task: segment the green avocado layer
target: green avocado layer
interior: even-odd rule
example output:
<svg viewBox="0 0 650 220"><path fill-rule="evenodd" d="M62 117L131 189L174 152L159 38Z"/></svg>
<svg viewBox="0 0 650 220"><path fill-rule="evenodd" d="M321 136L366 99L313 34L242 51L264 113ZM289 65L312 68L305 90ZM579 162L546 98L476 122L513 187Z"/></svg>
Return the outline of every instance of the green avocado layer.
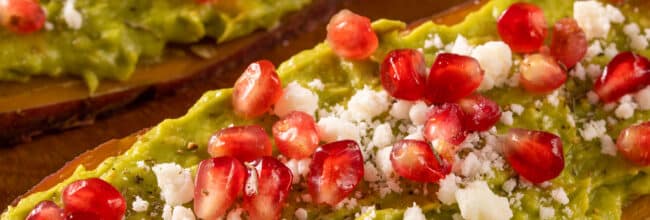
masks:
<svg viewBox="0 0 650 220"><path fill-rule="evenodd" d="M217 43L227 41L247 34L257 29L268 29L278 25L280 18L289 12L298 10L308 4L311 0L251 0L217 1L201 4L193 0L159 0L113 1L77 0L74 8L82 15L82 25L78 30L69 27L63 15L66 2L75 0L42 0L41 5L45 9L51 30L44 29L35 33L20 36L0 27L0 81L25 81L35 75L46 75L54 77L65 75L71 75L84 78L91 90L95 89L101 79L126 80L131 76L138 62L144 60L154 61L160 58L166 43L188 43L195 42L207 36L216 39Z"/></svg>
<svg viewBox="0 0 650 220"><path fill-rule="evenodd" d="M650 194L650 168L641 168L632 165L620 157L601 154L599 140L583 141L578 130L588 121L602 119L613 113L604 113L602 103L596 106L588 104L584 94L591 87L590 82L570 79L561 90L557 105L552 104L545 96L534 96L517 87L495 88L483 94L498 102L503 110L516 103L525 107L523 113L515 118L512 126L497 124L497 133L503 134L511 127L520 127L551 132L560 135L563 141L566 166L560 176L552 180L550 188L532 187L517 187L512 194L521 193L520 205L511 206L515 219L538 219L540 205L554 208L556 217L561 216L572 219L619 219L624 205L641 195ZM206 147L209 135L229 125L260 124L268 130L277 117L269 116L253 121L241 120L233 114L231 103L231 89L223 89L206 93L183 117L166 120L146 133L133 147L122 155L107 159L95 170L87 170L81 167L67 180L48 190L31 195L21 200L17 206L11 207L2 215L2 219L22 219L41 200L52 200L60 204L59 192L69 183L75 180L98 176L108 181L121 191L130 204L137 195L151 203L149 213L137 213L128 209L126 219L135 219L152 216L159 218L163 205L153 172L137 167L136 161L146 161L149 165L168 162L174 162L193 171L200 160L207 158ZM381 90L378 74L379 63L388 51L398 48L422 48L426 39L437 33L444 42L452 42L459 33L469 39L470 44L477 45L487 41L499 39L495 29L495 17L511 4L514 0L494 0L466 18L463 22L453 26L438 25L430 22L421 25L408 33L404 32L406 25L399 21L379 20L372 24L380 39L380 47L368 61L346 61L335 55L327 44L323 43L310 50L301 52L279 66L277 70L284 84L295 81L306 87L313 79L320 79L326 87L321 91L315 91L320 97L320 106L345 105L350 96L365 86ZM402 180L404 192L400 194L392 193L383 198L368 189L368 183L364 182L356 189L364 195L359 199L357 208L332 210L332 208L294 201L307 190L301 184L294 184L288 205L283 212L283 218L292 219L296 208L306 208L311 218L336 219L353 218L361 206L376 205L376 219L401 219L405 209L415 202L422 208L428 218L447 219L459 211L456 205L447 206L440 203L432 192L425 196L416 192L424 186ZM532 0L543 9L550 24L562 17L572 16L572 1L556 0ZM494 176L486 180L493 191L502 196L508 195L501 188L504 182L516 175L510 168L494 171ZM650 111L637 111L633 118L620 121L614 126L608 125L608 133L615 138L621 129L640 120L650 120ZM627 42L621 30L621 25L614 25L607 42L616 42L620 51L627 50ZM566 207L550 201L550 190L561 186L569 196L570 202ZM628 6L622 6L628 20L632 19L644 27L650 26L647 18L634 13ZM428 65L434 61L437 48L423 49ZM187 151L187 143L196 143L200 147L196 150ZM593 62L607 63L604 57L596 57ZM431 192L438 190L435 184L425 186ZM576 125L569 122L567 115L573 115ZM567 216L567 206L572 214ZM518 54L513 59L522 59ZM647 55L649 51L638 51Z"/></svg>

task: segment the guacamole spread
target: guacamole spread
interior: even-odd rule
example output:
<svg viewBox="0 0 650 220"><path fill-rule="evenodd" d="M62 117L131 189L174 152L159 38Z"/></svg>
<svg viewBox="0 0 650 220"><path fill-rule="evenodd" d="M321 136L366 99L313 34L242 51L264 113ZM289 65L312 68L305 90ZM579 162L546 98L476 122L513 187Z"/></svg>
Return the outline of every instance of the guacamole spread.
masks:
<svg viewBox="0 0 650 220"><path fill-rule="evenodd" d="M67 0L60 1L44 0L40 2L48 18L43 30L28 34L16 34L0 27L0 81L24 81L35 75L61 76L68 75L84 78L91 90L95 89L101 79L126 80L131 76L137 63L144 60L154 61L160 58L167 43L188 43L195 42L205 37L213 38L219 43L239 37L261 28L268 29L278 24L283 15L299 9L308 4L310 0L284 0L272 1L256 0L210 1L203 3L194 0L132 1L109 1Z"/></svg>
<svg viewBox="0 0 650 220"><path fill-rule="evenodd" d="M480 159L479 174L469 179L484 181L497 196L507 198L513 219L565 218L570 219L620 219L622 208L635 198L650 193L650 168L636 166L606 148L612 140L604 137L616 137L621 129L637 122L650 120L650 111L636 109L631 117L617 117L611 104L592 104L586 94L593 85L584 72L599 72L611 58L602 50L589 55L571 73L566 85L549 95L532 95L512 81L482 89L481 93L498 103L506 116L491 131L471 134L466 142L476 146L460 151L459 158L473 156ZM126 219L160 218L165 204L160 197L160 189L150 166L162 163L175 163L196 173L197 163L209 157L205 147L211 134L230 125L261 124L268 132L276 116L268 116L254 121L241 119L233 113L231 103L232 89L209 91L182 117L164 121L146 133L125 154L107 159L93 171L80 166L71 177L49 190L30 195L4 212L1 219L23 219L39 201L50 200L60 203L60 190L72 181L92 177L101 177L122 192L128 203ZM319 110L315 111L316 121L345 110L345 106L359 90L381 91L379 64L390 50L401 48L417 48L424 52L427 64L431 64L439 51L461 49L499 40L496 28L496 18L515 0L494 0L488 2L479 10L467 16L462 23L445 27L428 21L409 31L403 22L379 19L372 26L379 36L379 48L368 61L346 61L333 53L326 42L300 53L280 65L277 71L285 87L294 82L318 95ZM194 40L187 32L210 35L218 33L221 40L240 34L206 29L200 24L225 22L212 13L187 3L167 10L175 3L165 2L141 7L156 13L174 13L172 21L166 16L147 16L136 20L166 31L150 33L148 29L128 28L128 23L103 21L103 28L88 23L91 32L74 41L91 48L80 46L80 51L94 51L79 65L56 51L77 52L77 49L57 50L62 44L44 45L43 53L26 55L36 57L34 63L23 66L31 72L38 72L43 67L70 65L86 71L96 67L91 60L104 68L124 68L129 65L104 65L114 61L130 63L140 54L156 54L160 52L161 38L182 41ZM305 183L294 184L282 217L293 220L298 209L310 219L349 219L353 218L400 219L416 204L428 219L449 219L461 217L459 206L436 194L447 179L438 184L422 184L401 180L392 183L362 181L354 193L337 207L315 206L305 196ZM545 131L560 135L564 145L565 167L559 177L535 186L518 178L516 174L489 146L492 139L514 127ZM357 137L366 155L366 174L370 171L369 166L382 170L376 159L381 146L369 147L375 124L389 123L396 140L412 133L408 119L395 119L393 110L384 109L372 122L355 124L361 132ZM627 20L612 25L606 37L590 39L590 44L609 45L620 51L633 50L647 56L650 51L631 49L624 25L634 22L642 27L650 27L650 21L631 6L618 6ZM573 1L557 0L529 0L543 9L547 20L551 24L560 18L573 16ZM135 212L130 206L137 196L149 202L148 212ZM131 46L117 47L110 43L117 37L128 38ZM517 63L523 58L515 53L508 78L516 74ZM87 11L100 13L101 8L122 6L114 4L88 6ZM72 39L68 31L47 33L63 39ZM49 12L56 11L61 4L48 2ZM23 51L20 45L5 45L15 51ZM199 149L187 150L188 143L197 144ZM119 8L116 15L127 14L128 10ZM298 3L288 4L282 8L294 8ZM115 57L126 56L110 61L102 58ZM94 47L111 48L101 52ZM34 41L49 39L26 37ZM394 108L397 103L393 100L388 103ZM192 27L192 31L175 29ZM382 105L372 106L381 109Z"/></svg>

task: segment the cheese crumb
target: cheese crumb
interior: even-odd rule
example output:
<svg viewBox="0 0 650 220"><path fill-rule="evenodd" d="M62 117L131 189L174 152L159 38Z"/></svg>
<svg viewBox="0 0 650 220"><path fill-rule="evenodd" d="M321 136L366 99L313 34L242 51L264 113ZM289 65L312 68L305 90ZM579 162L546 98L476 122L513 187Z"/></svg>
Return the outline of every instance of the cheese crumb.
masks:
<svg viewBox="0 0 650 220"><path fill-rule="evenodd" d="M456 193L456 198L461 214L464 219L471 220L491 219L492 220L510 219L513 215L511 208L510 210L508 199L497 195L492 192L485 181L475 181L470 183L463 189L458 190Z"/></svg>
<svg viewBox="0 0 650 220"><path fill-rule="evenodd" d="M547 100L552 106L556 107L558 106L560 101L559 98L559 94L560 90L556 90L547 96Z"/></svg>
<svg viewBox="0 0 650 220"><path fill-rule="evenodd" d="M465 37L459 34L451 47L452 48L446 48L447 50L448 51L455 54L469 56L472 52L473 49L471 45L470 45Z"/></svg>
<svg viewBox="0 0 650 220"><path fill-rule="evenodd" d="M158 164L153 167L153 171L156 176L158 186L160 189L162 199L168 204L172 206L181 205L190 201L192 201L194 192L194 183L189 169L183 169L180 165L173 163L161 163L163 164Z"/></svg>
<svg viewBox="0 0 650 220"><path fill-rule="evenodd" d="M635 94L634 95L634 101L638 104L638 108L642 110L650 110L650 86L648 86L646 87Z"/></svg>
<svg viewBox="0 0 650 220"><path fill-rule="evenodd" d="M313 89L320 91L324 90L325 85L324 85L320 79L315 79L313 80L307 84L307 86Z"/></svg>
<svg viewBox="0 0 650 220"><path fill-rule="evenodd" d="M368 162L367 161L364 165L364 180L368 182L376 182L380 180L381 180L381 175L380 177L379 172L377 169L372 163Z"/></svg>
<svg viewBox="0 0 650 220"><path fill-rule="evenodd" d="M610 136L605 134L600 136L601 149L601 153L606 155L615 156L617 155L617 149L615 144Z"/></svg>
<svg viewBox="0 0 650 220"><path fill-rule="evenodd" d="M461 174L466 177L473 177L478 174L480 170L482 165L477 156L473 153L469 153L463 160L461 167Z"/></svg>
<svg viewBox="0 0 650 220"><path fill-rule="evenodd" d="M517 115L521 115L523 113L524 109L524 108L522 105L518 104L511 104L510 108L512 111L513 112L517 114Z"/></svg>
<svg viewBox="0 0 650 220"><path fill-rule="evenodd" d="M285 88L282 96L276 103L274 107L274 113L280 117L284 117L293 111L301 111L313 116L317 108L318 110L318 103L319 99L318 95L310 90L303 87L296 82L291 82Z"/></svg>
<svg viewBox="0 0 650 220"><path fill-rule="evenodd" d="M83 23L83 19L81 13L75 9L75 6L76 0L66 0L64 4L62 12L62 16L68 27L72 29L76 30L80 29Z"/></svg>
<svg viewBox="0 0 650 220"><path fill-rule="evenodd" d="M426 114L429 108L428 107L423 101L418 101L410 108L409 114L409 118L410 118L412 123L416 125L422 125L425 123L426 119Z"/></svg>
<svg viewBox="0 0 650 220"><path fill-rule="evenodd" d="M376 146L379 147L383 147L391 145L393 141L394 137L390 124L386 123L383 123L376 127L375 127L372 139L372 143Z"/></svg>
<svg viewBox="0 0 650 220"><path fill-rule="evenodd" d="M569 199L566 193L563 188L557 188L553 190L552 189L551 194L552 198L559 203L563 205L565 205L569 203Z"/></svg>
<svg viewBox="0 0 650 220"><path fill-rule="evenodd" d="M195 220L195 217L193 211L189 208L188 208L181 206L175 206L173 209L171 220Z"/></svg>
<svg viewBox="0 0 650 220"><path fill-rule="evenodd" d="M544 220L553 219L555 216L555 212L554 208L550 207L540 206L539 213L540 219Z"/></svg>
<svg viewBox="0 0 650 220"><path fill-rule="evenodd" d="M604 52L605 56L610 59L617 55L619 52L617 48L615 43L611 43L605 48Z"/></svg>
<svg viewBox="0 0 650 220"><path fill-rule="evenodd" d="M414 103L409 101L401 100L397 100L391 107L390 112L389 110L389 115L396 119L409 119L409 114L410 110Z"/></svg>
<svg viewBox="0 0 650 220"><path fill-rule="evenodd" d="M635 109L637 108L637 104L633 102L632 96L628 95L622 96L619 101L620 105L616 108L615 112L615 116L622 119L626 119L631 118L634 114Z"/></svg>
<svg viewBox="0 0 650 220"><path fill-rule="evenodd" d="M478 89L480 91L486 91L496 87L501 87L507 82L512 64L512 53L508 45L500 41L491 41L479 46L478 46L472 51L471 56L477 60L484 71L483 81Z"/></svg>
<svg viewBox="0 0 650 220"><path fill-rule="evenodd" d="M145 200L143 200L140 196L136 196L135 200L132 203L132 210L134 210L136 212L143 212L147 211L149 206L149 202Z"/></svg>
<svg viewBox="0 0 650 220"><path fill-rule="evenodd" d="M432 48L434 47L439 49L443 47L444 46L442 41L439 35L437 34L433 34L435 35L429 35L427 39L424 42L424 43L423 47L426 49Z"/></svg>
<svg viewBox="0 0 650 220"><path fill-rule="evenodd" d="M630 47L631 49L639 51L640 50L644 50L648 45L648 40L645 36L640 33L640 29L638 25L635 23L632 23L628 24L623 27L623 31L627 36L630 40Z"/></svg>
<svg viewBox="0 0 650 220"><path fill-rule="evenodd" d="M359 141L359 128L355 124L337 117L329 116L320 119L317 124L319 136L323 142L331 142L341 140L349 139Z"/></svg>
<svg viewBox="0 0 650 220"><path fill-rule="evenodd" d="M500 120L503 124L508 125L512 125L514 121L513 117L513 113L510 111L506 111L502 112Z"/></svg>
<svg viewBox="0 0 650 220"><path fill-rule="evenodd" d="M294 217L295 215L296 219L301 220L307 220L308 218L308 212L303 208L299 208L295 210Z"/></svg>
<svg viewBox="0 0 650 220"><path fill-rule="evenodd" d="M392 149L391 147L387 147L377 151L375 159L375 163L377 167L382 173L384 177L390 177L393 172L392 161L391 163L390 156Z"/></svg>
<svg viewBox="0 0 650 220"><path fill-rule="evenodd" d="M581 80L585 80L586 78L586 72L583 65L581 63L577 63L573 69L569 72L570 75Z"/></svg>
<svg viewBox="0 0 650 220"><path fill-rule="evenodd" d="M573 16L574 18L585 33L588 40L594 38L606 38L611 27L611 23L621 23L624 19L621 12L617 8L607 5L610 7L603 6L603 4L597 1L575 1L573 7Z"/></svg>
<svg viewBox="0 0 650 220"><path fill-rule="evenodd" d="M582 130L581 128L580 133L584 140L590 141L591 140L597 137L604 135L607 130L605 120L598 120L596 121L590 121L584 124Z"/></svg>
<svg viewBox="0 0 650 220"><path fill-rule="evenodd" d="M511 178L509 179L503 183L502 188L505 192L510 193L514 190L517 185L517 180L513 178Z"/></svg>
<svg viewBox="0 0 650 220"><path fill-rule="evenodd" d="M440 180L438 192L435 193L437 197L442 203L446 205L450 205L456 203L456 192L459 189L457 184L460 180L460 178L455 175L452 173L453 174L448 174L444 179Z"/></svg>
<svg viewBox="0 0 650 220"><path fill-rule="evenodd" d="M597 56L603 52L603 50L601 46L600 41L596 40L588 47L584 59L589 60Z"/></svg>
<svg viewBox="0 0 650 220"><path fill-rule="evenodd" d="M403 216L403 219L410 220L426 220L426 218L422 211L422 210L414 201L413 206L412 206L406 209Z"/></svg>
<svg viewBox="0 0 650 220"><path fill-rule="evenodd" d="M379 91L375 91L367 87L356 92L350 99L347 104L348 109L348 113L351 119L355 121L369 121L373 118L383 113L389 108L390 102L388 95L384 90Z"/></svg>

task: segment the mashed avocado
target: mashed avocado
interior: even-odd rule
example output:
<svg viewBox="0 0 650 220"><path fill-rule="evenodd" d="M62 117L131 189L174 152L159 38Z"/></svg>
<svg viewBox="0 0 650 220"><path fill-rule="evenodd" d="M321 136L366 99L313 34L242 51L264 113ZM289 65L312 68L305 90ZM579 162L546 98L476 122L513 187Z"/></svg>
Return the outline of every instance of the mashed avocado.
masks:
<svg viewBox="0 0 650 220"><path fill-rule="evenodd" d="M504 133L511 127L520 127L551 132L560 135L563 141L566 166L560 176L552 180L549 187L533 186L517 187L514 191L507 193L501 189L506 181L516 175L510 168L496 170L486 181L495 193L502 196L518 195L518 205L510 205L515 219L539 219L540 206L551 207L557 218L584 219L620 219L622 208L633 199L641 195L650 194L650 168L635 167L620 157L601 154L599 139L584 141L579 130L590 121L606 118L613 113L604 111L601 103L595 107L587 102L584 94L591 86L590 82L571 78L553 100L545 96L534 96L517 87L494 88L484 94L497 102L504 110L513 103L525 107L520 116L515 117L512 125L497 124L497 133ZM167 162L173 162L194 170L199 161L208 157L206 147L209 136L214 132L231 124L262 124L268 131L276 116L270 116L254 121L239 120L231 110L231 88L206 93L183 117L166 120L146 133L132 148L122 155L107 159L97 169L89 170L79 167L69 179L46 191L33 194L21 200L17 206L11 207L2 215L2 219L22 219L39 202L46 199L60 203L59 191L69 183L75 180L98 176L108 181L121 191L130 204L137 195L151 202L149 213L137 213L128 208L126 219L138 219L151 216L159 217L163 206L153 172L136 166L136 161L146 161L150 165ZM278 72L285 84L295 81L305 86L314 79L320 79L325 85L323 90L314 90L320 96L320 106L344 105L356 90L368 86L380 90L378 74L379 63L388 51L398 48L422 48L426 40L435 33L445 42L452 42L460 33L475 45L492 40L498 40L494 19L515 0L495 0L488 3L480 10L468 16L462 23L452 26L443 26L429 22L421 25L408 33L403 33L406 24L397 21L383 20L376 21L373 25L379 36L380 46L370 60L354 62L342 60L331 51L327 44L319 44L315 48L300 53L278 67ZM307 190L299 184L294 184L288 206L283 210L283 217L292 220L294 211L299 207L307 210L311 218L335 219L354 218L361 206L376 205L375 218L380 219L401 219L406 208L417 202L428 218L451 219L453 214L458 213L458 206L441 204L433 193L425 195L418 193L424 190L435 192L437 188L436 184L423 185L402 181L403 193L392 193L383 198L370 191L367 183L363 182L357 189L363 196L357 200L358 207L333 209L295 200ZM556 0L531 0L543 8L549 24L563 17L571 16L572 1ZM650 120L650 111L638 110L633 117L606 127L610 136L615 137L621 129L639 120ZM621 51L629 49L620 26L615 25L606 42L616 42ZM550 190L562 187L571 201L566 206L549 201ZM648 20L627 7L621 7L627 18L646 26ZM434 48L424 48L427 63L431 65L438 49ZM196 143L200 147L194 151L186 150L187 143ZM607 59L598 56L592 62L606 63ZM361 213L358 218L368 217L368 213ZM645 55L649 51L638 51Z"/></svg>
<svg viewBox="0 0 650 220"><path fill-rule="evenodd" d="M26 35L18 35L0 28L0 81L24 81L35 75L46 75L54 77L65 75L81 77L85 80L91 90L95 89L101 79L125 80L130 77L139 61L160 59L166 43L188 43L195 42L207 36L215 39L219 43L239 37L260 28L268 29L278 24L281 17L291 11L295 11L308 4L310 0L279 0L275 1L255 0L217 1L201 4L193 0L154 0L132 1L52 0L42 0L41 4L47 15L47 27L38 32ZM80 19L74 19L75 11L81 15Z"/></svg>

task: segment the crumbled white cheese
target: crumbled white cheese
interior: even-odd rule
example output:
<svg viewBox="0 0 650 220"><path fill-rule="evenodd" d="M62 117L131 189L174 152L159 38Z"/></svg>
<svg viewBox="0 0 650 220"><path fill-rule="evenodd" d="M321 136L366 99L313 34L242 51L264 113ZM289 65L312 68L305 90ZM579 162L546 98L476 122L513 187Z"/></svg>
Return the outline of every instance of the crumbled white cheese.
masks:
<svg viewBox="0 0 650 220"><path fill-rule="evenodd" d="M612 139L609 135L608 135L605 134L600 136L601 149L601 153L606 155L615 156L616 156L617 152L617 149L615 144Z"/></svg>
<svg viewBox="0 0 650 220"><path fill-rule="evenodd" d="M150 168L144 161L140 160L141 161L137 161L136 164L137 167L146 171L149 171L150 169Z"/></svg>
<svg viewBox="0 0 650 220"><path fill-rule="evenodd" d="M515 178L511 178L504 182L501 189L505 191L505 192L510 193L514 190L517 185L517 180Z"/></svg>
<svg viewBox="0 0 650 220"><path fill-rule="evenodd" d="M481 163L478 158L474 153L469 153L463 160L461 167L461 174L466 177L473 177L478 174L481 168Z"/></svg>
<svg viewBox="0 0 650 220"><path fill-rule="evenodd" d="M369 121L373 118L383 113L389 108L390 102L388 94L383 90L379 91L375 91L367 87L356 92L350 99L347 104L348 109L348 113L351 119L355 121Z"/></svg>
<svg viewBox="0 0 650 220"><path fill-rule="evenodd" d="M301 111L313 116L317 108L318 110L318 103L319 99L318 95L310 90L303 87L296 82L291 82L285 88L282 96L276 103L274 107L274 113L280 117L286 116L293 111Z"/></svg>
<svg viewBox="0 0 650 220"><path fill-rule="evenodd" d="M635 23L631 23L629 24L628 24L623 27L623 31L630 40L630 48L634 50L644 50L648 45L648 40L644 35L640 33L640 29L638 25Z"/></svg>
<svg viewBox="0 0 650 220"><path fill-rule="evenodd" d="M424 48L427 49L435 47L435 48L439 49L443 47L444 46L442 41L439 35L437 34L433 34L435 35L429 35L427 39L424 42Z"/></svg>
<svg viewBox="0 0 650 220"><path fill-rule="evenodd" d="M410 118L412 123L416 125L422 125L425 123L426 119L426 114L429 109L427 105L422 101L418 101L410 108L409 114L409 118Z"/></svg>
<svg viewBox="0 0 650 220"><path fill-rule="evenodd" d="M563 205L565 205L569 203L569 199L566 193L563 188L557 188L551 191L551 196L554 200Z"/></svg>
<svg viewBox="0 0 650 220"><path fill-rule="evenodd" d="M166 204L165 204L163 208L163 213L162 211L161 218L164 220L171 220L172 218L172 212L173 208L170 205Z"/></svg>
<svg viewBox="0 0 650 220"><path fill-rule="evenodd" d="M601 136L604 135L607 130L606 125L606 121L604 120L598 120L594 121L590 121L584 124L582 129L580 131L581 137L582 135L583 139L589 141L593 139Z"/></svg>
<svg viewBox="0 0 650 220"><path fill-rule="evenodd" d="M617 48L615 43L611 43L605 48L604 53L604 55L608 58L610 59L617 55L619 52Z"/></svg>
<svg viewBox="0 0 650 220"><path fill-rule="evenodd" d="M508 77L512 63L512 53L508 45L500 41L491 41L479 46L478 46L472 51L471 56L477 60L484 71L483 79L478 89L480 91L486 91L491 89L494 87L500 87L504 85L508 79Z"/></svg>
<svg viewBox="0 0 650 220"><path fill-rule="evenodd" d="M368 182L376 182L382 179L381 178L381 177L378 170L377 169L372 163L368 162L367 161L364 165L364 180Z"/></svg>
<svg viewBox="0 0 650 220"><path fill-rule="evenodd" d="M294 216L299 220L307 220L308 218L308 213L306 209L302 208L298 208L294 213Z"/></svg>
<svg viewBox="0 0 650 220"><path fill-rule="evenodd" d="M392 163L390 159L390 155L392 150L392 147L387 147L379 150L377 152L375 156L375 163L377 167L382 173L384 177L390 177L394 171L392 165Z"/></svg>
<svg viewBox="0 0 650 220"><path fill-rule="evenodd" d="M556 107L558 106L560 101L559 98L560 93L559 95L560 90L556 90L547 96L547 100L552 106Z"/></svg>
<svg viewBox="0 0 650 220"><path fill-rule="evenodd" d="M463 189L459 189L456 193L456 198L462 217L468 220L480 220L484 219L499 220L503 219L506 220L512 218L513 214L511 208L510 210L508 199L497 195L492 192L485 181L475 181L470 183Z"/></svg>
<svg viewBox="0 0 650 220"><path fill-rule="evenodd" d="M503 124L508 125L512 125L514 121L513 116L513 112L509 111L506 111L502 112L500 120Z"/></svg>
<svg viewBox="0 0 650 220"><path fill-rule="evenodd" d="M458 184L459 180L460 182L460 178L455 175L452 173L453 174L448 174L444 179L440 180L438 192L436 192L436 195L439 200L444 204L449 205L456 203L456 191L459 189Z"/></svg>
<svg viewBox="0 0 650 220"><path fill-rule="evenodd" d="M524 109L524 107L522 105L518 104L511 104L510 107L511 111L517 114L517 115L521 115L523 113Z"/></svg>
<svg viewBox="0 0 650 220"><path fill-rule="evenodd" d="M403 216L403 219L408 220L426 220L426 216L423 213L421 208L414 202L412 206L406 209Z"/></svg>
<svg viewBox="0 0 650 220"><path fill-rule="evenodd" d="M573 16L574 18L585 33L588 40L594 38L606 38L611 27L611 23L618 23L623 22L624 19L621 12L616 8L611 6L607 7L597 1L591 0L589 1L575 1L573 7Z"/></svg>
<svg viewBox="0 0 650 220"><path fill-rule="evenodd" d="M242 218L241 216L244 211L244 209L240 208L235 208L228 212L228 214L226 216L226 220L242 220Z"/></svg>
<svg viewBox="0 0 650 220"><path fill-rule="evenodd" d="M582 63L577 63L574 67L569 73L572 76L581 80L585 80L586 78L586 71L583 66Z"/></svg>
<svg viewBox="0 0 650 220"><path fill-rule="evenodd" d="M394 103L393 103L389 112L389 115L396 119L409 119L409 114L410 110L414 103L409 101L402 100L398 100Z"/></svg>
<svg viewBox="0 0 650 220"><path fill-rule="evenodd" d="M642 110L650 110L650 86L648 86L634 94L634 101L638 104L638 108Z"/></svg>
<svg viewBox="0 0 650 220"><path fill-rule="evenodd" d="M391 145L393 141L394 137L393 132L389 123L383 123L374 128L374 132L372 138L372 142L375 146L379 147L383 147Z"/></svg>
<svg viewBox="0 0 650 220"><path fill-rule="evenodd" d="M600 65L594 64L589 64L587 67L586 72L587 70L587 74L592 80L595 79L596 79L602 75L602 69Z"/></svg>
<svg viewBox="0 0 650 220"><path fill-rule="evenodd" d="M355 124L337 117L329 116L320 119L317 124L319 136L322 141L327 142L331 142L339 140L349 139L359 141L359 128Z"/></svg>
<svg viewBox="0 0 650 220"><path fill-rule="evenodd" d="M603 50L601 46L600 41L596 40L588 47L584 59L589 60L597 56L603 52Z"/></svg>
<svg viewBox="0 0 650 220"><path fill-rule="evenodd" d="M136 212L142 212L147 211L149 206L149 202L145 200L143 200L140 196L136 196L135 200L132 203L132 210Z"/></svg>
<svg viewBox="0 0 650 220"><path fill-rule="evenodd" d="M299 183L302 176L306 176L308 172L310 163L311 163L311 159L309 158L306 158L302 159L292 159L285 162L285 166L290 169L293 175L293 183L295 184Z"/></svg>
<svg viewBox="0 0 650 220"><path fill-rule="evenodd" d="M540 219L544 220L553 219L555 216L555 211L553 207L550 207L540 206L539 213Z"/></svg>
<svg viewBox="0 0 650 220"><path fill-rule="evenodd" d="M175 206L173 209L171 220L195 220L195 217L193 211L189 208L188 208L181 206Z"/></svg>
<svg viewBox="0 0 650 220"><path fill-rule="evenodd" d="M570 113L568 113L566 118L568 123L573 127L577 126L576 125L575 119L574 118L572 114Z"/></svg>
<svg viewBox="0 0 650 220"><path fill-rule="evenodd" d="M76 30L80 29L83 23L83 18L80 12L75 9L75 6L76 0L66 0L64 4L62 12L62 16L68 27L72 29Z"/></svg>
<svg viewBox="0 0 650 220"><path fill-rule="evenodd" d="M474 48L470 45L465 37L459 34L453 44L447 46L451 48L446 48L450 53L454 53L455 54L469 56L471 53L473 49Z"/></svg>
<svg viewBox="0 0 650 220"><path fill-rule="evenodd" d="M158 164L153 167L153 171L156 176L158 186L161 192L161 198L168 204L172 206L181 205L190 201L193 199L194 187L193 179L189 169L183 169L180 165L173 163L161 163L163 164Z"/></svg>
<svg viewBox="0 0 650 220"><path fill-rule="evenodd" d="M321 80L319 79L315 79L313 80L307 84L307 86L318 91L322 91L323 90L325 86Z"/></svg>
<svg viewBox="0 0 650 220"><path fill-rule="evenodd" d="M615 116L622 119L626 119L631 118L634 114L635 109L637 108L637 104L633 101L632 96L628 95L622 96L619 101L620 105L616 108L615 112Z"/></svg>

